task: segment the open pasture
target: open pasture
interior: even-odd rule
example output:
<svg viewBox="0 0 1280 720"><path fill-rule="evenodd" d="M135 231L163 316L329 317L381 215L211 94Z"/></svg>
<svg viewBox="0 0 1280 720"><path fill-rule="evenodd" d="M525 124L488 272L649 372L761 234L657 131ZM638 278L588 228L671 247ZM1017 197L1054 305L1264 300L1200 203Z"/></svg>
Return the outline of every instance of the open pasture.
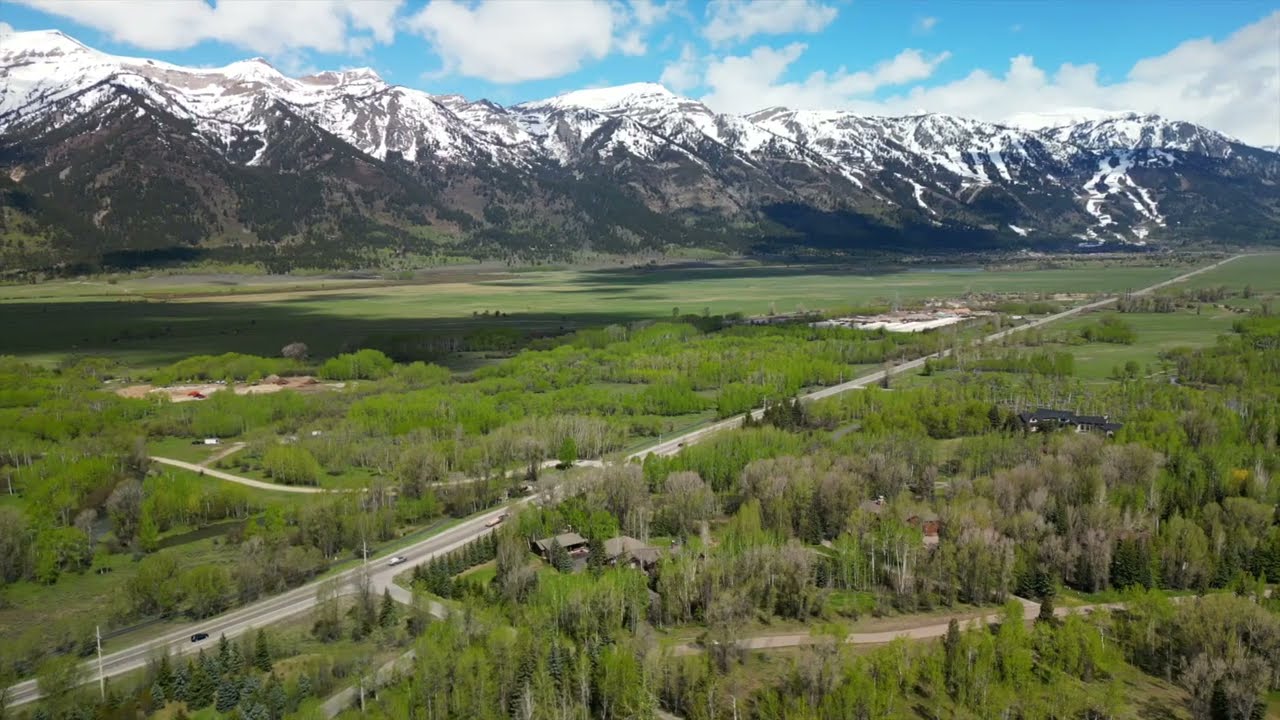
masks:
<svg viewBox="0 0 1280 720"><path fill-rule="evenodd" d="M426 283L374 284L343 281L339 288L309 278L306 287L263 283L260 277L212 294L204 281L184 287L176 280L124 279L113 285L61 282L0 288L0 307L8 331L0 343L0 352L51 364L69 356L107 356L134 367L155 366L195 354L214 354L231 351L274 356L288 341L305 341L317 357L391 338L421 338L492 332L520 335L555 334L578 328L685 314L789 312L798 308L829 309L986 293L1071 294L1114 292L1145 286L1184 271L1185 266L1125 265L1100 262L1074 268L988 272L979 268L948 268L883 271L860 268L715 266L652 269L587 269L441 275Z"/></svg>

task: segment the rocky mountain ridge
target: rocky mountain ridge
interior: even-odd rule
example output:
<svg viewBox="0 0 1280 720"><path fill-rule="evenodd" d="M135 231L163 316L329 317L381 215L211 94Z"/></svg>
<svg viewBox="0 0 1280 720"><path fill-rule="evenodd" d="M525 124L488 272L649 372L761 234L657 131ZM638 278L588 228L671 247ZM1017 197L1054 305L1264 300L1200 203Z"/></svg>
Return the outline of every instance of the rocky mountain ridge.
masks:
<svg viewBox="0 0 1280 720"><path fill-rule="evenodd" d="M1090 248L1217 240L1239 243L1276 241L1280 208L1280 156L1199 126L1147 114L1115 113L1006 126L939 114L880 118L847 112L770 108L744 116L721 114L652 82L585 90L508 107L388 84L369 68L289 78L260 58L207 70L100 53L57 31L9 34L0 39L0 238L0 261L24 265L214 252L349 263L370 259L370 252L556 256L582 249L626 251L680 244L743 251L933 250L1029 246Z"/></svg>

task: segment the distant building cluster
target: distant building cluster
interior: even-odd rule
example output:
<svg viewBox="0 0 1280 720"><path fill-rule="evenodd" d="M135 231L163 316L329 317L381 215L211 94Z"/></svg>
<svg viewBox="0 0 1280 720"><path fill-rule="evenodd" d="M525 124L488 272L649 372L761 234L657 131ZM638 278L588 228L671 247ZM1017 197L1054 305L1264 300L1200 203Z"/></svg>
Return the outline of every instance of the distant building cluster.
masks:
<svg viewBox="0 0 1280 720"><path fill-rule="evenodd" d="M884 329L891 332L921 332L955 324L974 317L992 315L987 311L975 311L965 307L950 307L920 311L900 311L875 315L861 315L830 319L811 323L812 327L841 327L862 330Z"/></svg>

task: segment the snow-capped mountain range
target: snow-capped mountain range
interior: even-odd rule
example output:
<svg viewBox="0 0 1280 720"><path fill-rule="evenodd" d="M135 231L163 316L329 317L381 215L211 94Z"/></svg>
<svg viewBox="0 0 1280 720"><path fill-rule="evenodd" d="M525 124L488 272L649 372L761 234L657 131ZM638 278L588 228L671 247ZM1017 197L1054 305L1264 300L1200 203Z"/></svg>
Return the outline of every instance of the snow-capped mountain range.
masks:
<svg viewBox="0 0 1280 720"><path fill-rule="evenodd" d="M1276 238L1280 156L1193 124L1143 114L1069 110L1053 115L1021 115L1002 125L938 114L878 118L846 112L770 108L744 116L722 114L651 82L584 90L508 107L388 84L369 68L289 78L259 58L216 68L194 68L100 53L57 31L0 36L0 169L9 184L0 186L0 232L39 237L46 256L66 248L122 250L233 246L377 246L429 251L462 238L476 248L539 253L584 246L606 249L709 243L744 248L797 244L831 249L1038 244L1099 246L1204 239L1250 240ZM1212 238L1246 227L1249 238Z"/></svg>

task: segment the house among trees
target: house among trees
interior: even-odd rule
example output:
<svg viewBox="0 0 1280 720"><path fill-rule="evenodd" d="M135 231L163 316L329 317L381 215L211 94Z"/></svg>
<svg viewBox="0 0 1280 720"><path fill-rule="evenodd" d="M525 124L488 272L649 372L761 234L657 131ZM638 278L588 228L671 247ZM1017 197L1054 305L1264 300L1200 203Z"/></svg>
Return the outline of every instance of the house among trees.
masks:
<svg viewBox="0 0 1280 720"><path fill-rule="evenodd" d="M1104 432L1110 438L1124 425L1109 420L1109 415L1078 415L1070 411L1047 409L1042 408L1031 412L1023 412L1017 415L1029 433L1044 430L1073 428L1077 432Z"/></svg>
<svg viewBox="0 0 1280 720"><path fill-rule="evenodd" d="M921 530L923 537L924 545L928 547L934 547L938 545L939 541L939 534L941 525L940 520L937 514L931 511L925 511L918 514L914 514L906 519L908 524Z"/></svg>
<svg viewBox="0 0 1280 720"><path fill-rule="evenodd" d="M554 536L533 541L532 550L538 554L545 560L550 561L552 549L556 543L571 556L584 555L588 552L588 541L576 532L560 533Z"/></svg>
<svg viewBox="0 0 1280 720"><path fill-rule="evenodd" d="M660 559L661 553L660 549L629 536L620 536L604 541L604 555L606 563L610 565L624 564L634 568L647 570L655 566Z"/></svg>

